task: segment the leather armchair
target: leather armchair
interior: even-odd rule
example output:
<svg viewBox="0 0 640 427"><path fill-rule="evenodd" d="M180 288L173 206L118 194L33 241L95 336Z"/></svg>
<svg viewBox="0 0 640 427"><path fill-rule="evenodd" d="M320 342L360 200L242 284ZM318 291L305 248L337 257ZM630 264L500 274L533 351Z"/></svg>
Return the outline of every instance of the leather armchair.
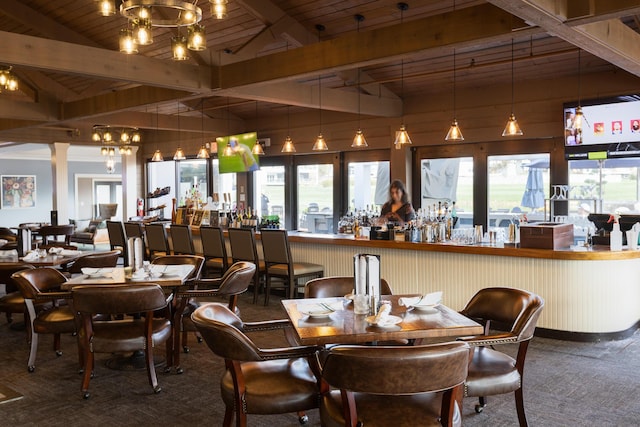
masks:
<svg viewBox="0 0 640 427"><path fill-rule="evenodd" d="M466 376L470 354L469 346L463 342L430 345L397 347L391 346L361 346L341 345L333 347L328 351L322 367L323 379L332 389L324 393L320 403L320 416L323 427L354 426L442 426L460 425L461 418L456 399L460 394Z"/></svg>
<svg viewBox="0 0 640 427"><path fill-rule="evenodd" d="M104 252L90 253L82 256L76 259L68 268L65 273L69 275L78 274L82 274L82 268L88 267L99 268L116 267L118 259L122 251L118 250Z"/></svg>
<svg viewBox="0 0 640 427"><path fill-rule="evenodd" d="M5 294L0 299L0 312L4 312L6 314L7 322L11 323L13 319L12 314L25 313L25 302L15 282L11 277L14 273L23 270L36 268L31 265L20 262L9 262L5 263L0 263L0 284L5 284Z"/></svg>
<svg viewBox="0 0 640 427"><path fill-rule="evenodd" d="M198 308L192 315L192 320L213 353L225 359L226 370L221 380L221 395L226 407L223 426L230 427L235 415L238 426L247 426L246 414L275 414L297 412L301 423L307 422L303 411L317 408L320 394L320 373L316 355L321 347L313 346L304 346L269 349L258 348L246 334L255 330L279 329L290 326L288 320L279 320L247 323L243 321L234 313L222 304L210 303Z"/></svg>
<svg viewBox="0 0 640 427"><path fill-rule="evenodd" d="M26 269L15 273L11 276L17 285L24 299L26 308L30 347L30 353L28 363L28 372L34 372L39 336L41 334L54 334L54 348L57 356L61 356L62 352L60 348L60 333L76 333L74 314L68 305L59 303L63 300L71 299L71 293L60 290L61 285L68 279L58 270L51 268ZM41 309L37 309L39 305L44 305Z"/></svg>
<svg viewBox="0 0 640 427"><path fill-rule="evenodd" d="M471 299L461 313L485 325L485 335L461 338L475 349L464 388L464 396L480 397L475 409L479 414L486 405L486 396L514 392L517 411L520 426L527 426L523 397L523 377L525 361L528 345L533 336L537 321L544 306L544 300L537 295L523 290L497 287L482 289ZM498 350L503 344L517 344L518 348L516 359ZM492 322L507 327L508 332L494 331L490 329Z"/></svg>
<svg viewBox="0 0 640 427"><path fill-rule="evenodd" d="M352 293L354 290L354 282L355 278L352 276L332 276L313 279L307 282L305 286L304 297L307 298L316 298L339 297ZM391 289L388 283L385 279L381 279L381 295L392 295Z"/></svg>

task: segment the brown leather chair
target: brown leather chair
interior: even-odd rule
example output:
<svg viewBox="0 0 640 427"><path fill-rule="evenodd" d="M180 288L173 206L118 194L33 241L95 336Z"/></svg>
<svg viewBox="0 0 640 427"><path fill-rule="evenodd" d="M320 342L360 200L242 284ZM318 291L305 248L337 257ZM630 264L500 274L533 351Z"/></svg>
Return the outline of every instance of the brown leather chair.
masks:
<svg viewBox="0 0 640 427"><path fill-rule="evenodd" d="M178 254L195 255L195 252L192 235L191 229L190 225L171 224L170 228L170 232L172 244L173 254Z"/></svg>
<svg viewBox="0 0 640 427"><path fill-rule="evenodd" d="M254 295L253 302L256 303L260 288L260 279L266 274L266 269L264 260L260 260L256 249L255 234L252 229L229 228L228 233L232 255L233 262L246 261L254 263L257 266L253 281L254 289Z"/></svg>
<svg viewBox="0 0 640 427"><path fill-rule="evenodd" d="M460 414L456 399L460 394L466 376L470 354L468 345L464 343L447 343L431 345L402 347L344 345L332 347L324 360L322 371L323 380L334 389L324 393L320 405L321 424L326 427L363 425L368 426L442 426L460 425Z"/></svg>
<svg viewBox="0 0 640 427"><path fill-rule="evenodd" d="M182 346L185 353L189 353L188 340L188 331L196 332L197 330L191 319L191 314L197 306L195 299L210 297L229 297L227 308L239 315L237 304L237 296L247 291L249 285L253 279L255 271L255 264L248 262L237 262L230 267L220 279L201 279L192 281L189 289L178 291L175 296L178 302L173 323L182 332ZM174 362L177 372L181 374L179 344L176 338L180 335L176 333L174 345ZM192 301L187 310L187 304Z"/></svg>
<svg viewBox="0 0 640 427"><path fill-rule="evenodd" d="M339 297L347 295L354 291L354 276L331 276L329 277L325 277L313 279L307 282L305 286L304 298L318 298ZM391 289L388 283L385 279L381 279L381 295L392 295Z"/></svg>
<svg viewBox="0 0 640 427"><path fill-rule="evenodd" d="M77 286L72 289L74 310L80 314L80 327L78 339L79 347L84 363L84 373L82 383L82 392L85 399L90 398L89 384L95 368L94 353L118 353L144 350L148 378L155 394L162 391L158 384L154 363L153 348L166 341L166 356L170 359L172 349L170 312L167 308L168 300L161 287L156 284L140 284L138 285L85 285ZM128 313L143 313L143 317L126 317L122 320L97 320L93 317L98 314L105 315L122 316ZM164 309L168 316L162 318L154 317L154 312Z"/></svg>
<svg viewBox="0 0 640 427"><path fill-rule="evenodd" d="M107 229L109 240L111 250L120 250L123 261L124 266L129 266L129 258L128 247L124 229L123 223L119 221L110 221L106 221Z"/></svg>
<svg viewBox="0 0 640 427"><path fill-rule="evenodd" d="M149 224L145 225L145 230L150 259L152 260L159 256L163 256L170 255L170 251L168 241L166 229L162 223L158 223L156 224Z"/></svg>
<svg viewBox="0 0 640 427"><path fill-rule="evenodd" d="M246 414L276 414L297 412L302 423L307 422L303 411L317 408L320 395L320 373L317 361L317 353L321 347L313 346L306 346L269 349L258 348L245 333L255 330L275 329L289 327L289 320L280 320L246 323L224 305L215 303L209 303L198 308L192 315L192 319L210 349L217 355L225 359L226 370L221 380L221 395L226 407L223 426L231 426L235 414L238 426L247 426Z"/></svg>
<svg viewBox="0 0 640 427"><path fill-rule="evenodd" d="M233 263L233 259L227 255L225 240L223 232L220 227L202 226L200 229L200 235L203 251L203 255L205 258L205 274L214 273L222 276L229 267Z"/></svg>
<svg viewBox="0 0 640 427"><path fill-rule="evenodd" d="M31 269L36 268L31 265L20 262L9 262L7 263L0 263L0 284L5 284L5 294L0 299L0 312L4 312L6 314L7 322L11 323L13 319L11 314L18 313L16 314L25 313L25 302L14 280L11 276L16 272L27 269Z"/></svg>
<svg viewBox="0 0 640 427"><path fill-rule="evenodd" d="M60 290L61 285L68 279L60 272L52 268L26 269L15 273L11 276L17 285L25 301L27 316L27 322L29 334L30 352L28 363L28 371L32 373L35 369L35 363L39 334L54 334L54 348L56 355L61 356L60 343L60 333L74 333L76 329L74 314L68 305L60 305L60 300L71 298L71 294ZM44 306L41 311L36 308L39 302L50 302L52 306Z"/></svg>
<svg viewBox="0 0 640 427"><path fill-rule="evenodd" d="M268 305L270 291L272 286L272 278L280 278L284 283L287 298L294 298L298 287L298 280L303 277L308 277L313 278L322 277L324 273L324 268L322 265L306 262L295 262L292 257L289 245L287 230L270 230L266 229L261 231L261 237L266 269L266 278L265 305Z"/></svg>
<svg viewBox="0 0 640 427"><path fill-rule="evenodd" d="M520 426L527 426L523 397L523 371L528 345L533 336L537 321L544 306L544 300L537 295L517 288L482 288L467 304L461 313L485 325L485 334L480 336L461 338L474 348L473 357L464 389L464 396L479 396L479 404L474 408L479 414L486 405L486 396L514 392ZM518 343L518 351L515 359L495 348L501 345ZM508 332L494 331L490 330L492 322L505 327Z"/></svg>
<svg viewBox="0 0 640 427"><path fill-rule="evenodd" d="M88 267L99 268L103 268L116 267L119 256L120 258L121 250L112 250L112 251L93 253L86 254L76 259L69 267L66 271L69 275L78 274L82 274L82 268Z"/></svg>

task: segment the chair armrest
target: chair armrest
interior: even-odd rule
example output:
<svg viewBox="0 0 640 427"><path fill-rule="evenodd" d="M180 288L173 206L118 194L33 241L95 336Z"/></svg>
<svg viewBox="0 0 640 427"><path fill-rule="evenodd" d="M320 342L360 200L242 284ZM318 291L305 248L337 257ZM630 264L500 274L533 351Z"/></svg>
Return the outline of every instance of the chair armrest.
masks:
<svg viewBox="0 0 640 427"><path fill-rule="evenodd" d="M291 326L289 319L277 319L279 320L274 320L255 322L247 322L243 323L243 332L267 331L272 330L277 330L286 328Z"/></svg>
<svg viewBox="0 0 640 427"><path fill-rule="evenodd" d="M192 280L189 284L197 287L204 286L208 289L219 288L222 282L222 278L214 278L212 279L203 278L199 279L196 279Z"/></svg>
<svg viewBox="0 0 640 427"><path fill-rule="evenodd" d="M518 343L517 336L511 333L501 333L503 334L486 335L482 335L465 337L461 337L456 340L468 343L471 347L486 346L513 343Z"/></svg>
<svg viewBox="0 0 640 427"><path fill-rule="evenodd" d="M299 346L297 347L291 347L271 349L261 349L259 355L265 360L287 359L292 358L307 357L316 356L319 351L324 348L320 346Z"/></svg>
<svg viewBox="0 0 640 427"><path fill-rule="evenodd" d="M49 300L72 299L72 293L69 291L56 291L52 292L48 292L37 294L35 300L43 300L47 301Z"/></svg>
<svg viewBox="0 0 640 427"><path fill-rule="evenodd" d="M191 289L189 290L179 291L175 294L177 298L189 298L210 297L215 297L219 295L218 290L214 289L210 289L198 290Z"/></svg>

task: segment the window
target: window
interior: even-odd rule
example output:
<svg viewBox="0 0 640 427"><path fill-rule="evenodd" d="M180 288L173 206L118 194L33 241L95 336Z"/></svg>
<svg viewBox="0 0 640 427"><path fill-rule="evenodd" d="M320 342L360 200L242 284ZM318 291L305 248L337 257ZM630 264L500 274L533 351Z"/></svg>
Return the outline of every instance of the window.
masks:
<svg viewBox="0 0 640 427"><path fill-rule="evenodd" d="M207 185L206 164L206 160L199 160L183 160L178 163L178 177L179 187L178 191L179 199L178 206L184 206L185 202L185 198L190 197L193 189L199 191L201 201L206 202L208 193Z"/></svg>
<svg viewBox="0 0 640 427"><path fill-rule="evenodd" d="M170 190L168 194L162 197L152 198L147 197L146 202L145 210L145 215L157 215L162 219L171 218L171 212L172 206L171 202L172 198L176 197L175 184L175 161L164 161L162 162L151 162L147 163L148 181L148 192L153 194L156 190L168 187ZM162 193L159 190L157 194Z"/></svg>
<svg viewBox="0 0 640 427"><path fill-rule="evenodd" d="M279 217L280 226L283 227L285 220L285 166L268 166L262 165L259 170L253 173L255 181L255 202L257 214L262 218L270 215Z"/></svg>
<svg viewBox="0 0 640 427"><path fill-rule="evenodd" d="M297 166L297 179L298 221L297 228L301 231L307 231L313 233L333 233L333 187L334 177L332 164L306 164Z"/></svg>
<svg viewBox="0 0 640 427"><path fill-rule="evenodd" d="M447 202L451 208L452 202L456 202L456 209L459 219L458 227L473 227L473 189L474 177L473 158L469 157L421 159L420 181L421 209L423 216L431 209L440 202Z"/></svg>
<svg viewBox="0 0 640 427"><path fill-rule="evenodd" d="M488 191L489 227L507 228L511 221L518 219L525 214L529 222L545 221L545 199L549 199L549 153L539 154L499 155L488 157Z"/></svg>
<svg viewBox="0 0 640 427"><path fill-rule="evenodd" d="M217 209L225 211L233 208L231 201L237 200L237 173L227 173L219 174L219 166L218 159L211 159L212 180L213 186L211 193L214 197L214 200L218 201L214 203L214 209ZM227 195L227 199L225 201L225 194Z"/></svg>
<svg viewBox="0 0 640 427"><path fill-rule="evenodd" d="M368 162L348 162L348 195L347 212L365 211L372 211L379 210L384 203L388 200L388 196L390 183L390 161L372 161Z"/></svg>

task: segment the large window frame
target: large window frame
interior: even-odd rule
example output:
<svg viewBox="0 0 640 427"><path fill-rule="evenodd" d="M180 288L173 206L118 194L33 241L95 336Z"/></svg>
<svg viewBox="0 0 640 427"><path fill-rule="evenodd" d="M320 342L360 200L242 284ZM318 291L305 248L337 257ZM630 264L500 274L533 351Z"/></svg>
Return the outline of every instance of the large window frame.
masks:
<svg viewBox="0 0 640 427"><path fill-rule="evenodd" d="M295 215L292 219L292 224L297 227L298 209L298 179L297 170L298 166L322 164L331 164L333 167L333 185L332 189L333 193L332 202L333 218L332 216L333 230L337 230L337 225L340 213L336 208L340 202L340 176L341 172L340 163L340 153L322 153L320 154L314 154L295 156L293 165L291 177L293 182L291 188L295 190L293 193L294 199L292 205Z"/></svg>

